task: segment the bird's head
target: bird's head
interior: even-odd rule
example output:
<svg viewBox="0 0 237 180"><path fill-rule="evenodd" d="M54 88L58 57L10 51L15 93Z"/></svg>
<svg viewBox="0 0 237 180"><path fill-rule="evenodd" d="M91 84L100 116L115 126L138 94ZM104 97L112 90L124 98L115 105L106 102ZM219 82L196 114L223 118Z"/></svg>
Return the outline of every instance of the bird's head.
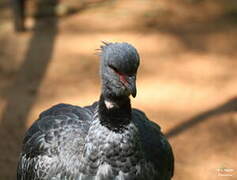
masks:
<svg viewBox="0 0 237 180"><path fill-rule="evenodd" d="M136 77L137 71L139 64L139 55L136 49L131 45L127 43L105 43L101 48L101 66L100 71L102 82L102 91L105 96L112 97L128 96L131 95L134 97L136 96Z"/></svg>

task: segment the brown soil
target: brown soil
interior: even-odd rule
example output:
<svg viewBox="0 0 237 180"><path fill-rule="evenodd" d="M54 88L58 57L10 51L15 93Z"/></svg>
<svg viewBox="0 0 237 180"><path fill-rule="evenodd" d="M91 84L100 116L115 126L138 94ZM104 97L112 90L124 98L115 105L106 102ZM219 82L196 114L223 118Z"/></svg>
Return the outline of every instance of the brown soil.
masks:
<svg viewBox="0 0 237 180"><path fill-rule="evenodd" d="M61 17L46 17L37 19L27 18L27 25L28 31L17 35L12 30L12 25L9 19L5 19L0 26L0 138L0 179L15 179L16 166L24 133L37 117L39 113L53 105L61 102L74 104L82 106L90 104L99 98L100 88L98 73L99 58L95 54L102 40L111 41L126 41L137 47L141 57L141 64L138 76L138 94L136 99L132 99L133 106L143 110L150 119L158 123L168 137L175 153L175 180L197 180L236 179L237 175L237 142L237 50L237 6L235 1L228 0L228 5L223 1L214 2L205 0L192 2L187 0L180 3L175 0L169 3L165 0L155 1L136 0L124 1L91 1L89 6L82 6L77 13L70 13Z"/></svg>

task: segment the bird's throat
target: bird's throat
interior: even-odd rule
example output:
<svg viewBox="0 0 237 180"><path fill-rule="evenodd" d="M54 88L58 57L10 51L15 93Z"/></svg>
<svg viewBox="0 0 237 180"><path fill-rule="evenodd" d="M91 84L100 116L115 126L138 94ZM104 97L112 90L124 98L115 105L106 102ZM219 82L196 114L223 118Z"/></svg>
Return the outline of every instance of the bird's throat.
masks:
<svg viewBox="0 0 237 180"><path fill-rule="evenodd" d="M117 97L112 99L105 98L102 93L100 98L99 105L99 117L101 124L105 126L111 130L116 131L121 131L130 123L131 119L131 106L129 97L125 96L121 97Z"/></svg>

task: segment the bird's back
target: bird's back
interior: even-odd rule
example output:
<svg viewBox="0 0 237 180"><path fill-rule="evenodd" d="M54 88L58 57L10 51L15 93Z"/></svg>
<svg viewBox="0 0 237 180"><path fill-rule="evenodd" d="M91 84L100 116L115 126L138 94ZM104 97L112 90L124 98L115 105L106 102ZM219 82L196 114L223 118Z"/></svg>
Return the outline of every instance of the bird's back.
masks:
<svg viewBox="0 0 237 180"><path fill-rule="evenodd" d="M78 168L84 145L86 136L92 120L96 104L82 108L81 107L64 104L58 104L40 114L39 118L26 133L23 143L23 148L18 165L17 174L17 180L48 179L61 179L61 177L69 177L78 173Z"/></svg>
<svg viewBox="0 0 237 180"><path fill-rule="evenodd" d="M172 149L167 139L163 134L160 127L156 124L148 119L145 114L141 111L137 109L133 109L132 114L132 119L135 124L138 128L139 129L140 139L143 151L144 157L146 160L146 162L150 162L152 166L153 171L155 171L154 173L151 173L149 179L165 180L169 180L172 178L174 171L174 158L173 154ZM151 174L154 174L155 177L151 177L153 176Z"/></svg>

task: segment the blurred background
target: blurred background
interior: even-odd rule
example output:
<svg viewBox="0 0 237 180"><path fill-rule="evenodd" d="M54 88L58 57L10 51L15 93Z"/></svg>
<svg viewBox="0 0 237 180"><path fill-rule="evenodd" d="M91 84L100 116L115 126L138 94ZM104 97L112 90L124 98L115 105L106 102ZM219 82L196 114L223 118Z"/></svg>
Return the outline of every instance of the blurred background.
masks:
<svg viewBox="0 0 237 180"><path fill-rule="evenodd" d="M24 5L25 9L23 14L22 5L16 4L23 0L0 0L0 144L0 180L15 180L17 163L23 137L26 130L37 118L39 113L55 104L62 102L84 106L92 103L98 99L100 92L100 83L98 73L99 57L95 54L102 40L111 42L120 41L125 41L134 45L140 53L141 59L141 64L138 74L138 96L132 100L133 106L143 110L151 120L159 124L171 143L175 154L175 180L196 180L237 179L237 26L237 0L89 0L27 0Z"/></svg>

